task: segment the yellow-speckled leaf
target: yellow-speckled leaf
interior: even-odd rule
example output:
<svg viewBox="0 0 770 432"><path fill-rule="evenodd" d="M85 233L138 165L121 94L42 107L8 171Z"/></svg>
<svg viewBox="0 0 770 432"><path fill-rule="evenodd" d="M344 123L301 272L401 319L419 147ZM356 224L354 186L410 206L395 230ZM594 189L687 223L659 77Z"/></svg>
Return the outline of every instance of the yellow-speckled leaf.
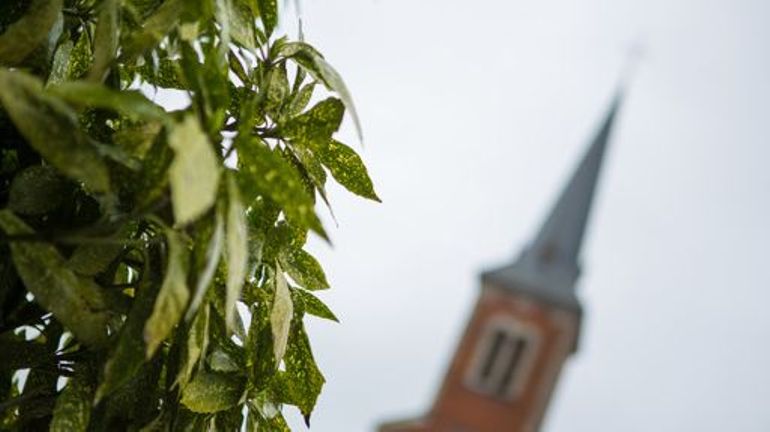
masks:
<svg viewBox="0 0 770 432"><path fill-rule="evenodd" d="M100 8L94 36L94 60L89 73L89 80L101 82L107 70L117 53L120 29L119 20L119 0L105 0L100 4Z"/></svg>
<svg viewBox="0 0 770 432"><path fill-rule="evenodd" d="M49 75L47 83L49 84L61 82L66 78L69 61L74 45L70 39L67 39L60 44L56 50L54 55L50 74Z"/></svg>
<svg viewBox="0 0 770 432"><path fill-rule="evenodd" d="M328 143L331 139L332 135L339 129L344 113L344 107L340 100L335 98L327 98L314 106L306 112L288 121L281 129L281 130L292 143L302 145L315 151L321 151Z"/></svg>
<svg viewBox="0 0 770 432"><path fill-rule="evenodd" d="M225 234L223 217L220 211L215 213L213 232L208 239L205 256L205 265L197 277L195 289L185 317L185 321L189 321L197 311L214 277L221 258Z"/></svg>
<svg viewBox="0 0 770 432"><path fill-rule="evenodd" d="M71 178L85 182L88 187L97 192L107 191L109 187L109 176L107 167L97 149L80 129L75 115L63 102L44 93L40 80L21 72L0 69L0 101L19 130L29 142L49 163Z"/></svg>
<svg viewBox="0 0 770 432"><path fill-rule="evenodd" d="M284 361L285 365L285 372L280 375L279 384L280 401L297 406L303 415L307 424L309 424L309 419L319 395L325 382L325 378L320 371L313 356L309 340L302 323L297 323L293 328L291 334L291 342Z"/></svg>
<svg viewBox="0 0 770 432"><path fill-rule="evenodd" d="M26 215L41 215L53 211L62 204L68 188L64 179L50 166L40 165L34 165L23 170L14 177L9 192L7 206L17 214Z"/></svg>
<svg viewBox="0 0 770 432"><path fill-rule="evenodd" d="M292 42L284 45L281 49L280 54L293 60L307 71L313 78L322 83L330 90L335 92L339 95L348 111L351 115L358 135L359 140L363 141L363 134L360 122L351 94L339 73L328 63L320 53L307 43L301 42Z"/></svg>
<svg viewBox="0 0 770 432"><path fill-rule="evenodd" d="M99 385L95 399L98 402L133 379L144 363L146 348L143 335L146 322L153 312L155 301L161 285L162 263L154 261L146 262L149 277L143 277L132 306L122 327L116 343L104 367L103 378Z"/></svg>
<svg viewBox="0 0 770 432"><path fill-rule="evenodd" d="M66 68L65 79L80 79L89 69L93 60L93 54L89 36L86 31L82 31L70 54Z"/></svg>
<svg viewBox="0 0 770 432"><path fill-rule="evenodd" d="M176 220L180 224L186 224L197 218L210 208L216 200L220 174L220 165L217 157L203 130L194 116L188 115L184 120L173 128L169 137L169 145L176 153L169 169L169 177L172 193L172 203Z"/></svg>
<svg viewBox="0 0 770 432"><path fill-rule="evenodd" d="M148 99L138 91L117 91L100 84L83 81L70 81L48 87L48 92L70 103L83 106L103 108L114 110L124 114L134 120L154 120L162 122L169 122L169 117L163 109Z"/></svg>
<svg viewBox="0 0 770 432"><path fill-rule="evenodd" d="M12 242L10 246L14 263L17 271L27 289L34 295L37 302L52 313L69 330L81 341L90 345L101 345L107 338L107 322L110 316L104 296L100 288L91 279L81 278L68 268L64 259L53 245L41 242ZM0 210L0 229L9 235L26 235L35 232L9 210Z"/></svg>
<svg viewBox="0 0 770 432"><path fill-rule="evenodd" d="M236 302L240 296L246 275L248 259L248 237L246 213L236 181L232 176L228 176L228 192L227 237L227 265L226 300L225 305L226 321L228 328L232 328L235 320L236 308Z"/></svg>
<svg viewBox="0 0 770 432"><path fill-rule="evenodd" d="M287 114L291 116L296 115L300 113L306 108L312 97L313 92L315 88L316 82L311 82L311 83L304 85L291 100L287 109Z"/></svg>
<svg viewBox="0 0 770 432"><path fill-rule="evenodd" d="M329 288L329 284L321 266L313 256L301 249L294 249L281 254L281 263L291 278L301 286L309 290L319 290Z"/></svg>
<svg viewBox="0 0 770 432"><path fill-rule="evenodd" d="M88 377L81 374L71 378L60 395L57 399L49 431L52 432L86 432L88 428L92 405L94 389L87 381Z"/></svg>
<svg viewBox="0 0 770 432"><path fill-rule="evenodd" d="M261 142L255 139L244 139L238 143L239 169L239 180L242 187L242 191L246 192L247 200L253 200L259 194L265 195L280 206L290 222L297 226L311 229L326 239L326 234L315 212L313 198L307 191L299 174L284 158Z"/></svg>
<svg viewBox="0 0 770 432"><path fill-rule="evenodd" d="M153 311L144 327L144 338L146 345L146 357L150 358L163 340L168 337L175 326L180 321L190 296L187 281L188 249L177 233L172 230L167 230L166 235L168 246L168 263L165 278L155 301Z"/></svg>
<svg viewBox="0 0 770 432"><path fill-rule="evenodd" d="M239 375L213 372L208 372L201 370L187 386L183 389L181 403L191 411L198 413L212 413L222 411L237 405L244 391L245 379Z"/></svg>
<svg viewBox="0 0 770 432"><path fill-rule="evenodd" d="M281 266L276 266L275 285L275 293L272 308L270 314L270 320L273 338L273 348L276 364L280 363L286 351L293 313L293 304L287 282L282 272Z"/></svg>
<svg viewBox="0 0 770 432"><path fill-rule="evenodd" d="M121 55L121 59L130 60L144 53L155 46L178 24L180 17L184 11L189 6L185 0L167 0L160 5L144 22L141 29L132 33L124 43Z"/></svg>
<svg viewBox="0 0 770 432"><path fill-rule="evenodd" d="M182 388L185 388L199 363L202 359L201 356L206 352L209 339L209 323L210 309L207 303L196 315L189 328L187 339L185 346L182 366L177 377L176 383Z"/></svg>
<svg viewBox="0 0 770 432"><path fill-rule="evenodd" d="M265 108L270 115L276 117L275 112L276 114L289 93L289 85L285 63L281 63L280 65L276 65L271 68L267 75Z"/></svg>
<svg viewBox="0 0 770 432"><path fill-rule="evenodd" d="M334 314L325 303L312 294L304 290L296 288L292 288L293 299L295 300L295 304L300 304L304 312L317 317L337 322L339 322L338 318Z"/></svg>
<svg viewBox="0 0 770 432"><path fill-rule="evenodd" d="M272 33L272 32L277 24L278 18L278 11L277 0L258 0L258 5L260 13L260 17L264 26L265 32L269 37Z"/></svg>
<svg viewBox="0 0 770 432"><path fill-rule="evenodd" d="M360 157L353 149L346 145L333 139L320 153L320 158L323 165L327 167L336 181L354 194L379 202L380 200L375 191L367 170Z"/></svg>
<svg viewBox="0 0 770 432"><path fill-rule="evenodd" d="M231 37L233 41L251 50L255 50L254 23L254 17L249 7L241 1L233 0L229 0L230 4L227 5L226 14L229 24Z"/></svg>

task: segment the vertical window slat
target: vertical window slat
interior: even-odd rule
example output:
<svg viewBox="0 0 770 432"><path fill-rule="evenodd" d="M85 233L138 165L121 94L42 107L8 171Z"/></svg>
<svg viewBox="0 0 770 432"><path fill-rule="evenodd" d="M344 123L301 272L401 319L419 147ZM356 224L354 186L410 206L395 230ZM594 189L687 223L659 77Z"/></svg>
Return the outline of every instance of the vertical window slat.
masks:
<svg viewBox="0 0 770 432"><path fill-rule="evenodd" d="M518 367L525 348L526 342L523 338L512 335L508 338L508 343L512 343L514 346L509 357L506 367L497 389L497 394L500 396L505 396L511 386L516 371Z"/></svg>
<svg viewBox="0 0 770 432"><path fill-rule="evenodd" d="M515 396L514 389L520 387L518 381L527 379L524 369L533 335L516 323L505 325L497 323L488 326L481 343L477 346L479 351L468 375L469 383L475 390L497 398L506 399Z"/></svg>
<svg viewBox="0 0 770 432"><path fill-rule="evenodd" d="M490 378L502 347L506 341L507 335L502 331L498 330L494 332L492 343L488 350L481 369L479 378L481 383L486 383Z"/></svg>

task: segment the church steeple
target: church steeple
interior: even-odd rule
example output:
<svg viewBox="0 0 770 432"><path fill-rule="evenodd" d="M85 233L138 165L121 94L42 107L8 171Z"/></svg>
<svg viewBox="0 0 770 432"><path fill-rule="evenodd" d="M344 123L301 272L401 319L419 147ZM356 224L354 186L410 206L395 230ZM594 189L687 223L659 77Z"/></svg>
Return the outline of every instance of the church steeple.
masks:
<svg viewBox="0 0 770 432"><path fill-rule="evenodd" d="M577 348L583 310L573 288L580 272L580 251L605 153L622 96L618 93L585 154L549 213L543 225L515 262L498 269L483 273L481 291L467 327L461 339L433 406L428 415L412 420L381 425L380 432L435 432L458 431L491 432L535 432L539 429L565 362Z"/></svg>
<svg viewBox="0 0 770 432"><path fill-rule="evenodd" d="M543 291L543 296L548 300L566 304L574 303L574 284L580 272L580 251L593 201L599 176L616 115L621 104L623 94L619 91L615 96L592 142L553 206L547 218L532 241L522 252L518 259L510 265L484 274L484 278L494 280L503 285L522 283Z"/></svg>
<svg viewBox="0 0 770 432"><path fill-rule="evenodd" d="M597 135L552 210L548 218L525 253L540 261L545 261L554 266L562 265L577 266L582 241L596 188L597 181L615 116L618 109L620 100L616 99L613 103Z"/></svg>

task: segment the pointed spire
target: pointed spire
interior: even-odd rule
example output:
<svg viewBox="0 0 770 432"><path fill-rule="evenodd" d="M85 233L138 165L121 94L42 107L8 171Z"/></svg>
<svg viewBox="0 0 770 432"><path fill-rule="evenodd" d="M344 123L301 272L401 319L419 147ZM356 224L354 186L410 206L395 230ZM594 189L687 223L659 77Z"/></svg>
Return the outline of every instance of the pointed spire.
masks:
<svg viewBox="0 0 770 432"><path fill-rule="evenodd" d="M620 104L620 95L617 95L612 104L601 127L570 180L553 207L550 214L526 252L533 255L537 259L548 265L577 265L580 251L598 180L605 152L612 128L614 119Z"/></svg>
<svg viewBox="0 0 770 432"><path fill-rule="evenodd" d="M484 275L504 284L523 284L533 288L537 287L543 294L557 295L569 293L573 295L574 284L579 274L579 256L606 148L611 134L613 123L620 106L622 98L622 89L616 94L603 122L592 142L566 186L552 208L546 220L533 240L514 264Z"/></svg>

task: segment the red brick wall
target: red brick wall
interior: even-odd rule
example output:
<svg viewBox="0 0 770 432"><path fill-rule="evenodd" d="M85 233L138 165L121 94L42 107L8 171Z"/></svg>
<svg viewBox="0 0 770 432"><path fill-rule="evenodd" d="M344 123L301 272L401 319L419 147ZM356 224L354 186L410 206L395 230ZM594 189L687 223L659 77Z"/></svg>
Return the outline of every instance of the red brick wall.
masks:
<svg viewBox="0 0 770 432"><path fill-rule="evenodd" d="M574 343L578 322L575 314L553 309L522 297L515 297L508 292L486 287L483 291L472 317L458 348L430 416L431 425L429 430L439 432L523 432L537 430L549 400L559 372ZM484 335L484 330L490 319L501 315L514 317L519 322L535 329L538 335L533 363L521 392L513 400L500 400L476 392L466 387L466 377L476 350Z"/></svg>
<svg viewBox="0 0 770 432"><path fill-rule="evenodd" d="M422 420L394 423L380 427L380 432L528 432L538 430L564 362L575 345L580 323L577 313L553 308L525 297L515 295L508 291L489 286L483 288L475 309L455 354L431 412ZM466 380L478 346L482 342L486 328L491 320L500 317L511 317L536 333L532 363L520 392L512 400L500 400L477 392L467 387Z"/></svg>

